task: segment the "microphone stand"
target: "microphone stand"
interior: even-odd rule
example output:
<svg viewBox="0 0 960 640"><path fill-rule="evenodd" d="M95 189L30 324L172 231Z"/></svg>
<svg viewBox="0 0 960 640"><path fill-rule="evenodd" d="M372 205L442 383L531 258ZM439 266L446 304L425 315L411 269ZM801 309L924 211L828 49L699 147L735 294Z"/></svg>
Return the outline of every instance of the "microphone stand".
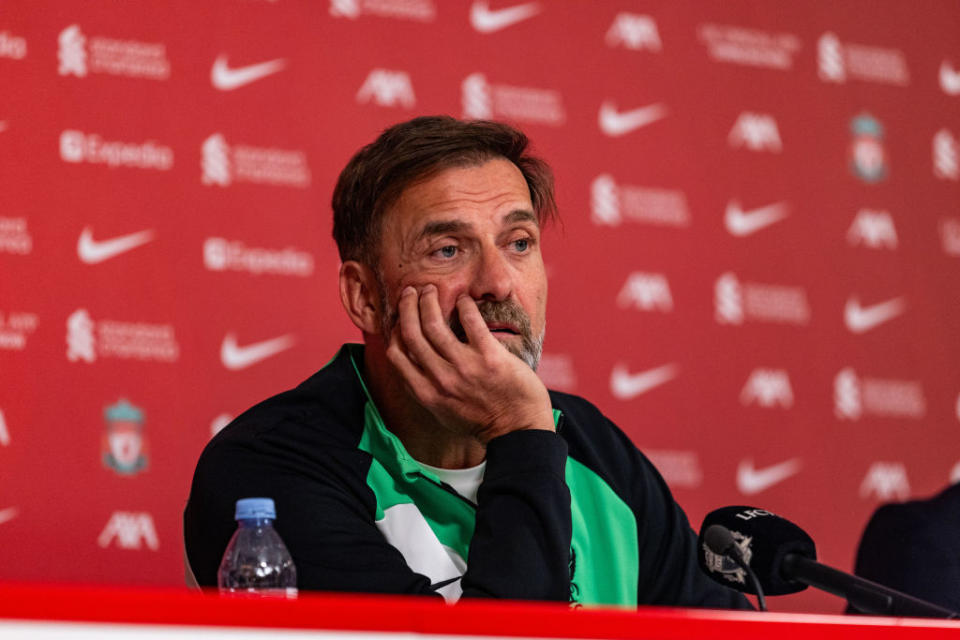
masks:
<svg viewBox="0 0 960 640"><path fill-rule="evenodd" d="M781 566L781 573L785 578L798 581L830 593L847 599L850 605L864 613L876 615L960 619L960 613L944 608L873 582L832 568L794 553L789 553L784 556Z"/></svg>

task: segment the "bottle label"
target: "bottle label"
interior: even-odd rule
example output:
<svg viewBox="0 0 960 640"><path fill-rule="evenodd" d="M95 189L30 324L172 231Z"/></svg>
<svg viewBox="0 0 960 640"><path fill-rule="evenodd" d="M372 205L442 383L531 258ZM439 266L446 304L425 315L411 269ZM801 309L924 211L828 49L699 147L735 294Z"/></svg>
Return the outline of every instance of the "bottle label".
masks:
<svg viewBox="0 0 960 640"><path fill-rule="evenodd" d="M256 588L242 589L232 588L220 589L220 595L225 597L238 598L261 599L297 599L299 590L295 587L287 587L285 588Z"/></svg>

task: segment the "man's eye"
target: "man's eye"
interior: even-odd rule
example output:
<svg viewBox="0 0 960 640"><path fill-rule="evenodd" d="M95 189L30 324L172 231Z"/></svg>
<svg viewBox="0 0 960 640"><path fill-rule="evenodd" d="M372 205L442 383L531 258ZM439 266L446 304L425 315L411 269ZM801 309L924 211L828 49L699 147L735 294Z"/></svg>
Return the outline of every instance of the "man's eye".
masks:
<svg viewBox="0 0 960 640"><path fill-rule="evenodd" d="M455 257L458 251L458 247L454 245L449 245L442 247L435 252L441 257L446 258L451 258Z"/></svg>
<svg viewBox="0 0 960 640"><path fill-rule="evenodd" d="M514 248L519 252L526 252L529 248L530 242L530 238L524 238L513 241Z"/></svg>

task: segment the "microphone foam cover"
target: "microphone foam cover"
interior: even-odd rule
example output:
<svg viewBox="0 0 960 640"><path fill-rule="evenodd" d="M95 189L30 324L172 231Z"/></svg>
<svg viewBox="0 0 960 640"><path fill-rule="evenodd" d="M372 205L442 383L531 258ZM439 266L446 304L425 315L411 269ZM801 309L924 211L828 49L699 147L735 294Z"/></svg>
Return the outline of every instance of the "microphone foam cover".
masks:
<svg viewBox="0 0 960 640"><path fill-rule="evenodd" d="M781 567L784 557L791 553L815 560L816 556L815 544L808 534L795 524L766 510L745 506L731 506L715 510L706 516L701 527L698 556L701 568L717 582L746 593L755 594L755 590L742 569L732 560L714 553L706 543L705 533L713 525L721 525L730 531L746 562L755 573L766 595L782 595L797 592L806 588L805 584L784 578L781 574Z"/></svg>

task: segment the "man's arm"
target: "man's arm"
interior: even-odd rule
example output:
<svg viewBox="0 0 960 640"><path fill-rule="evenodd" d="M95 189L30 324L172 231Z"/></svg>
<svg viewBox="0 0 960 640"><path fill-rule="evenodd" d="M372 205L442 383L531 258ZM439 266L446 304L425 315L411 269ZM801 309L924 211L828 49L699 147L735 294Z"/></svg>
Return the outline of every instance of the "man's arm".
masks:
<svg viewBox="0 0 960 640"><path fill-rule="evenodd" d="M401 553L387 541L375 523L376 499L364 480L371 461L369 453L330 442L322 427L289 421L270 426L261 414L241 418L208 447L199 461L183 521L188 558L201 586L214 586L220 559L236 525L232 514L236 499L253 496L272 496L278 506L276 527L295 560L300 589L351 592L438 595L440 587L410 568ZM564 481L565 443L554 432L522 431L495 439L489 444L486 477L480 491L475 530L470 546L467 571L462 580L463 596L567 601L569 590L568 561L570 538L569 492Z"/></svg>
<svg viewBox="0 0 960 640"><path fill-rule="evenodd" d="M675 502L666 483L651 463L622 431L595 407L584 399L552 391L554 405L564 410L565 420L562 432L570 447L570 456L599 476L613 491L632 513L636 523L637 581L637 604L746 609L751 608L747 600L735 591L718 584L703 574L698 565L697 538L680 506Z"/></svg>

